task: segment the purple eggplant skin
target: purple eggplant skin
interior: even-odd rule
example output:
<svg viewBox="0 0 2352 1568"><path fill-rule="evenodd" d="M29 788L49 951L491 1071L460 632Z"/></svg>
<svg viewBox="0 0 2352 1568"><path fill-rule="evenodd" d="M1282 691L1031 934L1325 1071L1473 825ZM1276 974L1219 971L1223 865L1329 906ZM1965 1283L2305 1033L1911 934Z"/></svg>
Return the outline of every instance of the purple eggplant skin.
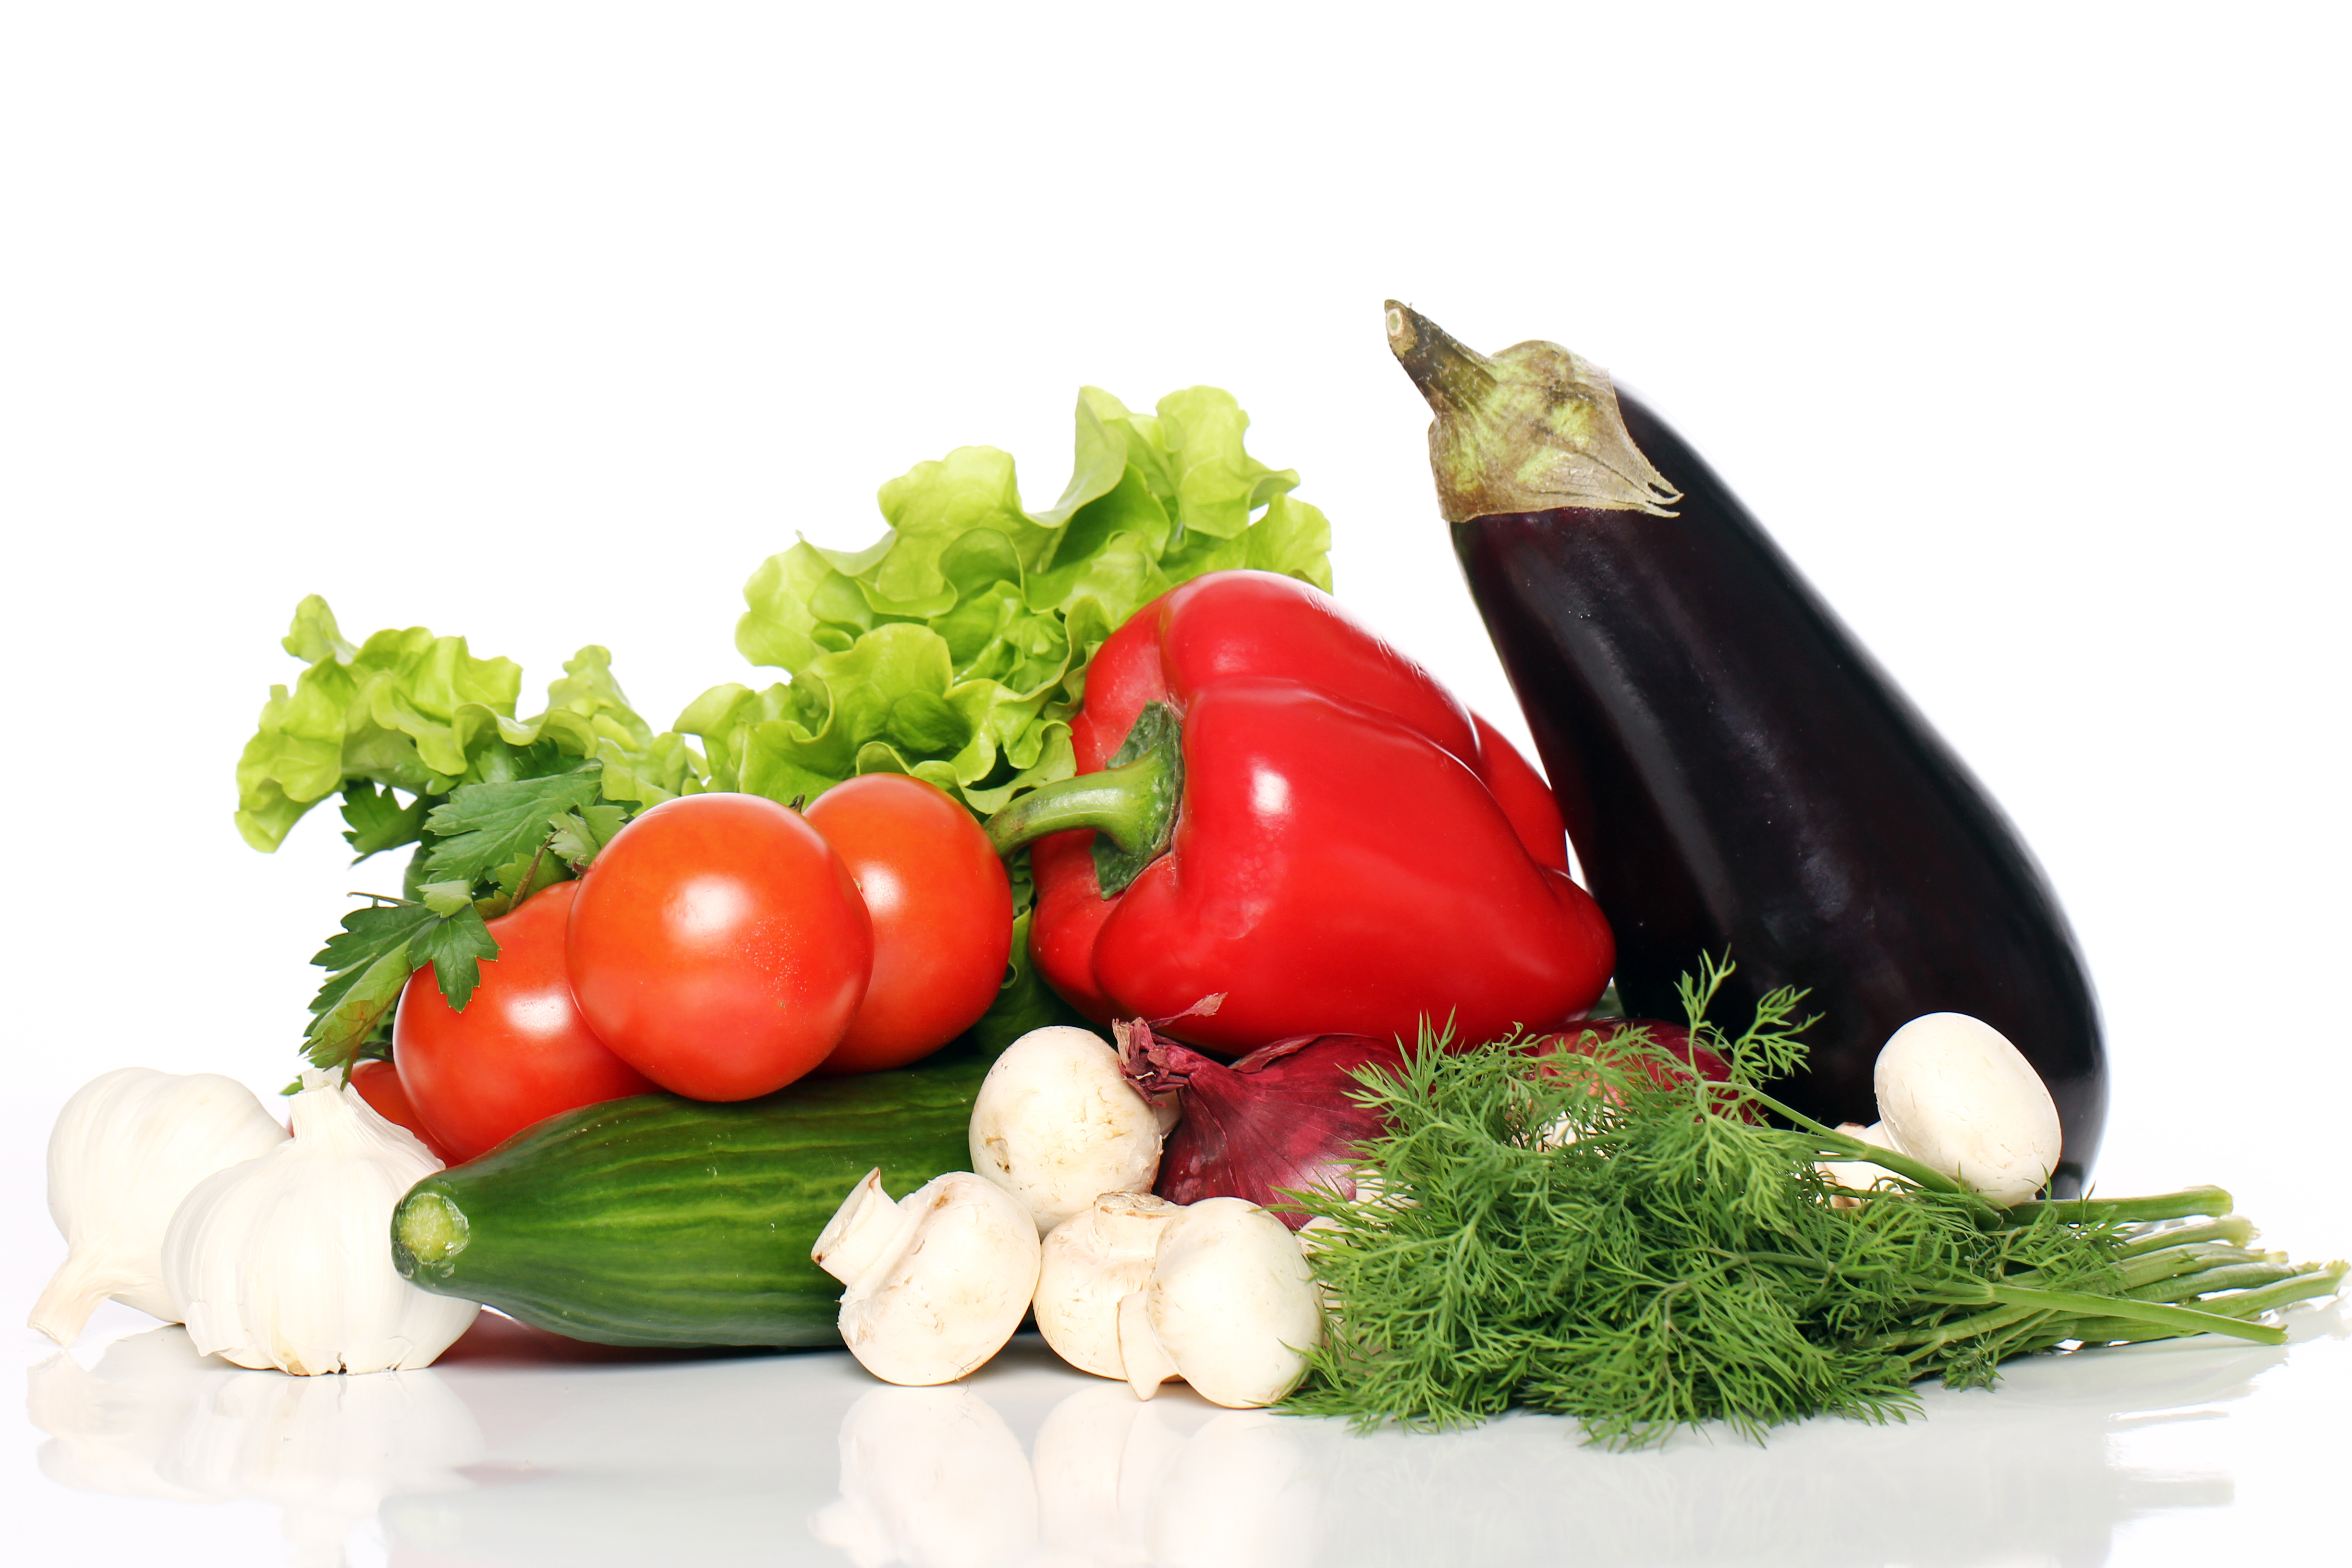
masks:
<svg viewBox="0 0 2352 1568"><path fill-rule="evenodd" d="M1973 1014L2004 1033L2036 1068L2056 1101L2065 1141L2053 1191L2078 1196L2094 1165L2108 1094L2098 1007L2074 936L2045 876L2003 812L1721 480L1674 431L1634 397L1618 395L1625 434L1680 497L1672 515L1577 507L1475 516L1451 524L1457 558L1529 724L1585 874L1618 939L1618 988L1629 1014L1678 1017L1675 986L1701 952L1727 953L1738 967L1714 1013L1736 1030L1759 996L1785 984L1808 991L1810 1071L1782 1096L1822 1122L1876 1120L1871 1072L1880 1046L1905 1021L1940 1009Z"/></svg>

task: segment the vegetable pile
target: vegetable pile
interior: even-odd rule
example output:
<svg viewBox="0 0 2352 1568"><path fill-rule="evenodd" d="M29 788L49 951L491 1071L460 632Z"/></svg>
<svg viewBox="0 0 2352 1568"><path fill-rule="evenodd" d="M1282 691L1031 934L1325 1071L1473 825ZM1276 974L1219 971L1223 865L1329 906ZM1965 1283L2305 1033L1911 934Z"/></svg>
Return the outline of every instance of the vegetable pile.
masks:
<svg viewBox="0 0 2352 1568"><path fill-rule="evenodd" d="M1054 507L1024 512L1008 454L964 447L882 486L883 539L855 554L797 543L753 574L736 642L748 659L788 670L789 684L714 686L659 735L627 705L603 647L583 648L537 717L515 719L520 668L418 628L347 643L321 599L305 600L284 646L309 664L291 691L276 687L238 766L238 828L257 849L274 849L305 811L338 791L355 858L413 847L400 893L352 913L313 961L331 972L314 999L306 1054L322 1069L394 1058L399 1072L357 1079L377 1108L462 1160L551 1113L659 1087L704 1100L756 1097L814 1071L863 1072L917 1061L974 1025L998 1047L1033 1024L1074 1016L1028 973L1028 857L1001 862L973 817L1069 775L1088 661L1116 626L1173 584L1242 566L1328 587L1328 524L1242 444L1248 419L1226 392L1194 387L1140 414L1092 387L1080 393L1075 473ZM728 883L733 923L722 931L664 901L664 888ZM562 916L541 898L603 860L604 870Z"/></svg>
<svg viewBox="0 0 2352 1568"><path fill-rule="evenodd" d="M485 1303L557 1333L621 1345L840 1345L892 1383L951 1382L989 1361L1028 1318L1069 1364L1150 1396L1177 1378L1211 1401L1443 1427L1520 1406L1577 1416L1592 1440L1636 1448L1714 1419L1750 1436L1808 1416L1900 1416L1922 1378L1982 1385L2012 1356L2207 1331L2277 1343L2271 1310L2336 1291L2346 1270L2263 1251L2215 1187L2141 1199L2080 1198L2104 1118L2104 1045L2064 917L2007 822L1696 456L1596 368L1548 343L1482 357L1392 302L1390 344L1430 403L1441 508L1551 777L1328 594L1328 526L1242 444L1247 419L1227 393L1196 387L1139 414L1093 388L1080 393L1076 472L1053 507L1024 510L1006 454L964 447L882 486L885 537L858 553L795 544L751 579L738 649L787 681L712 687L660 733L628 706L603 647L583 648L536 716L517 717L520 671L418 627L346 642L322 599L305 600L284 644L307 668L272 696L237 768L239 831L264 851L334 795L356 857L407 850L405 874L325 943L289 1135L238 1084L122 1069L76 1095L51 1141L50 1202L73 1249L33 1321L68 1341L106 1294L186 1322L200 1351L304 1374L429 1364ZM1736 1039L1708 1017L1719 1002L1753 1013Z"/></svg>

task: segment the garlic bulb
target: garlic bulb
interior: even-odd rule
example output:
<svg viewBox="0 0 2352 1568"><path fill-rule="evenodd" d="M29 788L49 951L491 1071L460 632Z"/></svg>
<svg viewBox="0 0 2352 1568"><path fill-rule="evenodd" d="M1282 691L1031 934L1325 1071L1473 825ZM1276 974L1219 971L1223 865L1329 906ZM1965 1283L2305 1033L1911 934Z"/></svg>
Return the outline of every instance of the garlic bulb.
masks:
<svg viewBox="0 0 2352 1568"><path fill-rule="evenodd" d="M217 1074L178 1075L131 1066L106 1073L79 1090L66 1103L53 1129L47 1151L47 1196L51 1213L70 1250L33 1309L28 1324L63 1344L74 1342L100 1301L110 1296L170 1322L181 1316L163 1283L162 1253L166 1228L178 1204L205 1177L285 1143L288 1134L244 1084Z"/></svg>
<svg viewBox="0 0 2352 1568"><path fill-rule="evenodd" d="M173 1218L163 1249L164 1278L199 1354L218 1354L239 1365L309 1375L425 1366L462 1333L478 1312L478 1304L424 1292L397 1275L388 1237L393 1209L413 1183L443 1167L414 1135L383 1118L332 1075L308 1071L291 1105L294 1138L261 1156L215 1174L190 1194Z"/></svg>

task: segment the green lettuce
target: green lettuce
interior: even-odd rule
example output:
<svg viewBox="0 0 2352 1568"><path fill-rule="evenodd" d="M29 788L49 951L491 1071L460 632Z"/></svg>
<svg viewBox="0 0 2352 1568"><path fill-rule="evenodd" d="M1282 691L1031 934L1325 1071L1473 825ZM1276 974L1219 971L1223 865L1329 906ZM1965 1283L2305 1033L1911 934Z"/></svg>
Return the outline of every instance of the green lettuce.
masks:
<svg viewBox="0 0 2352 1568"><path fill-rule="evenodd" d="M423 627L379 632L356 648L344 639L324 599L313 594L301 601L282 646L308 665L291 687L275 686L236 767L238 831L257 850L274 851L302 815L329 796L343 790L347 836L362 856L417 841L430 801L468 783L500 782L599 763L604 798L647 804L701 789L702 761L677 733L658 735L626 704L603 647L583 647L549 688L547 710L526 720L514 716L522 672L510 660L474 658L463 637L437 637ZM404 805L389 792L396 789L415 798Z"/></svg>
<svg viewBox="0 0 2352 1568"><path fill-rule="evenodd" d="M992 447L962 447L884 485L877 497L889 531L869 549L851 553L800 543L765 561L749 582L736 644L752 664L782 668L791 679L759 691L738 683L714 687L692 703L675 727L705 743L710 789L747 790L789 803L860 772L893 771L927 779L985 815L1023 789L1074 772L1068 722L1084 700L1084 667L1100 643L1135 611L1177 584L1209 571L1244 567L1280 572L1329 589L1328 525L1318 509L1292 498L1297 472L1268 468L1244 449L1247 417L1229 393L1203 386L1171 394L1145 415L1095 387L1079 393L1075 472L1057 503L1038 513L1023 508L1012 456Z"/></svg>

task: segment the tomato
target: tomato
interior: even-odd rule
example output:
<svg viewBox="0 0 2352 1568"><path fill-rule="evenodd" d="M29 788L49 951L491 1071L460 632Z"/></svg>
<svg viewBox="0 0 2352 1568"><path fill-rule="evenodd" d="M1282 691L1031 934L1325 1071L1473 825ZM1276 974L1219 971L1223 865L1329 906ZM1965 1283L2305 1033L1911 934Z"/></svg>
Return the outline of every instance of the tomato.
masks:
<svg viewBox="0 0 2352 1568"><path fill-rule="evenodd" d="M393 1061L382 1059L370 1059L355 1064L350 1076L351 1085L377 1113L415 1134L444 1164L456 1163L416 1111Z"/></svg>
<svg viewBox="0 0 2352 1568"><path fill-rule="evenodd" d="M871 924L850 872L802 814L761 797L730 792L674 798L638 815L608 843L586 873L571 917L567 946L575 997L591 1027L616 1053L662 1087L698 1100L730 1101L767 1094L808 1072L838 1045L866 989L873 952Z"/></svg>
<svg viewBox="0 0 2352 1568"><path fill-rule="evenodd" d="M471 1159L525 1127L564 1110L653 1091L656 1086L610 1051L593 1032L573 1000L565 959L565 929L581 884L564 882L535 895L511 914L488 923L500 956L480 965L480 980L462 1014L446 1005L429 966L411 976L394 1020L394 1054L401 1085L453 1162Z"/></svg>
<svg viewBox="0 0 2352 1568"><path fill-rule="evenodd" d="M831 1075L903 1066L933 1051L971 1025L995 999L1003 979L1010 947L1013 904L1003 863L972 815L938 788L908 776L877 773L853 778L829 789L807 808L806 817L846 863L860 888L874 930L871 983L844 1038L818 1071Z"/></svg>

